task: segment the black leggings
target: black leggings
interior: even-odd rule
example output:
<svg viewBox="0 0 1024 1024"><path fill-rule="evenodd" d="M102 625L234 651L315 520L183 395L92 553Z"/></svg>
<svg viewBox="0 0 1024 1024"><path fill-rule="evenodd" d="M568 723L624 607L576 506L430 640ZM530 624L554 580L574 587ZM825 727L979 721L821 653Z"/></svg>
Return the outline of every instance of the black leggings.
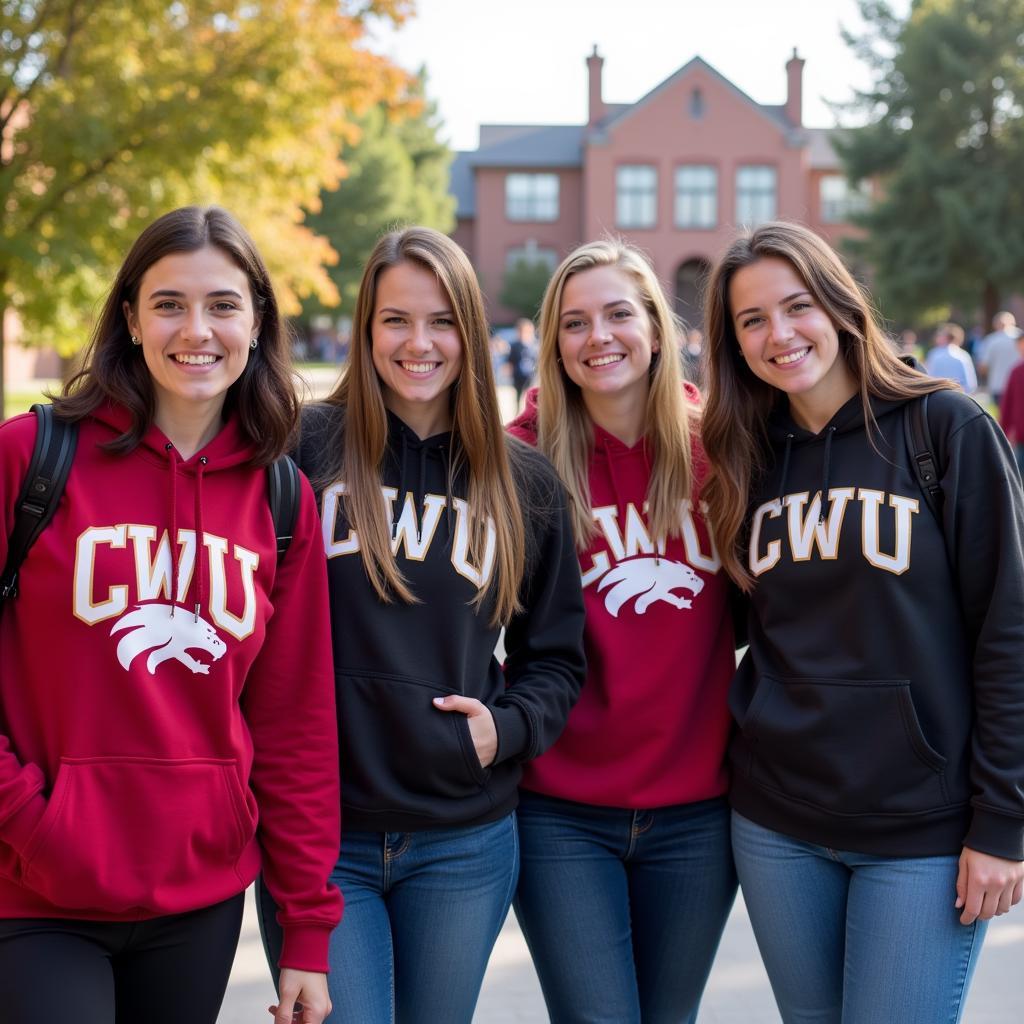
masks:
<svg viewBox="0 0 1024 1024"><path fill-rule="evenodd" d="M57 919L0 919L0 1016L4 1021L28 1024L215 1024L227 984L239 937L244 899L243 893L224 902L189 913L134 922L104 922Z"/></svg>

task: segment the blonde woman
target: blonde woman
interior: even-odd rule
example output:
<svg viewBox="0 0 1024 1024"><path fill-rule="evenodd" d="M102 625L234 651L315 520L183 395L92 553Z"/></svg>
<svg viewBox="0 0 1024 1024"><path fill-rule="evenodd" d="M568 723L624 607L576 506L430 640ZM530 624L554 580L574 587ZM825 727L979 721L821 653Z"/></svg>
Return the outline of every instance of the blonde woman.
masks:
<svg viewBox="0 0 1024 1024"><path fill-rule="evenodd" d="M988 919L1019 901L1024 883L1024 687L1020 667L1024 659L1024 497L1006 440L992 419L950 383L927 377L899 360L856 282L826 243L801 225L770 222L735 240L710 277L707 305L711 384L703 434L714 471L706 493L725 568L750 597L749 650L732 685L731 708L740 728L731 746L734 854L747 906L784 1022L858 1024L891 1021L952 1024L959 1020ZM924 447L907 443L908 404L924 398L941 503L931 511L911 459Z"/></svg>
<svg viewBox="0 0 1024 1024"><path fill-rule="evenodd" d="M510 430L548 455L568 489L585 598L588 678L563 735L548 753L526 766L519 815L523 863L516 908L537 967L551 1019L555 1024L601 1020L655 1024L696 1020L698 1005L737 885L730 852L724 754L729 726L726 693L734 662L726 580L704 519L698 491L704 470L699 438L699 395L692 385L681 386L677 325L649 263L636 249L615 240L584 244L562 261L547 289L541 312L540 387Z"/></svg>
<svg viewBox="0 0 1024 1024"><path fill-rule="evenodd" d="M514 811L523 763L546 749L561 730L582 681L582 602L564 493L546 461L502 432L493 380L483 302L470 262L453 241L431 229L413 228L383 236L370 257L357 297L350 364L340 386L324 404L305 410L300 459L319 495L328 564L342 757L343 797L341 851L333 877L345 890L346 917L331 939L330 997L341 1021L469 1024L491 948L510 904L519 865ZM506 626L504 671L493 655L500 627Z"/></svg>

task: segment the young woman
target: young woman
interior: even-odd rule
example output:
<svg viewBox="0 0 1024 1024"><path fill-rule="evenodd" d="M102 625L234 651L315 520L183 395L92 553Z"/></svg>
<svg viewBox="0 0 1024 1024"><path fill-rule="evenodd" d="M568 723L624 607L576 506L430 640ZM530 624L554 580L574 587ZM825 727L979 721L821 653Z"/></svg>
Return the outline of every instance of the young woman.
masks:
<svg viewBox="0 0 1024 1024"><path fill-rule="evenodd" d="M318 1024L329 1010L325 976L328 935L340 916L340 894L327 883L338 834L336 734L322 549L312 491L303 481L294 539L279 563L264 470L286 447L298 412L289 373L287 338L265 266L244 229L222 209L189 207L172 212L150 225L132 246L107 298L82 370L54 403L56 416L78 424L77 450L60 506L21 566L18 597L7 602L0 620L0 1006L11 1021L89 1024L214 1024L227 981L240 927L243 891L261 868L279 904L285 937L279 1020ZM35 418L17 417L0 427L0 495L7 520L0 548L2 563L34 440Z"/></svg>
<svg viewBox="0 0 1024 1024"><path fill-rule="evenodd" d="M950 383L929 378L901 362L882 334L861 290L833 251L812 232L793 224L769 223L735 241L710 277L707 305L711 382L703 435L714 472L705 492L725 568L750 597L749 650L736 675L730 701L739 729L731 748L734 852L748 910L785 1022L958 1022L987 921L1020 900L1024 876L1024 573L1024 503L1012 456L995 422ZM905 435L911 403L924 395L941 490L941 516L928 509Z"/></svg>
<svg viewBox="0 0 1024 1024"><path fill-rule="evenodd" d="M453 241L431 229L412 228L383 236L369 259L356 300L350 362L343 380L325 404L305 410L300 460L318 488L327 556L342 754L343 835L333 878L346 892L346 917L332 937L330 986L337 1019L365 1024L469 1024L491 949L511 901L519 865L514 812L523 762L545 750L561 730L583 678L581 594L564 494L546 460L503 434L494 389L482 298L469 260ZM504 672L493 654L501 625L506 626Z"/></svg>
<svg viewBox="0 0 1024 1024"><path fill-rule="evenodd" d="M584 244L563 261L546 290L541 313L540 388L510 430L547 453L568 489L585 596L587 680L566 728L552 750L525 768L519 813L522 865L516 908L540 977L551 1020L556 1024L601 1020L663 1024L696 1021L697 1008L737 885L730 852L724 756L729 726L726 693L735 663L725 577L706 526L698 493L704 468L698 433L699 394L692 385L681 386L677 326L649 263L638 251L616 240Z"/></svg>

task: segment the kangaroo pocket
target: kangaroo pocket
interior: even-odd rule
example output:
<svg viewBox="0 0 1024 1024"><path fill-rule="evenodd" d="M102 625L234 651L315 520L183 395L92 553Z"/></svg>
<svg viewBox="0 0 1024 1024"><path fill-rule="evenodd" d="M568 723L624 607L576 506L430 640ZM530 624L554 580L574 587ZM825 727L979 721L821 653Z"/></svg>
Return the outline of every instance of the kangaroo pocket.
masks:
<svg viewBox="0 0 1024 1024"><path fill-rule="evenodd" d="M114 914L137 908L163 914L191 906L190 897L199 889L217 889L217 880L228 874L241 887L234 873L236 862L255 831L233 760L114 757L62 760L47 810L25 848L23 882L57 906L69 909L97 908Z"/></svg>
<svg viewBox="0 0 1024 1024"><path fill-rule="evenodd" d="M479 795L490 774L480 765L464 713L439 711L432 703L432 698L452 693L451 687L381 674L338 676L337 695L340 732L342 796L346 805L369 811L400 811L428 816L436 815L439 801L459 800Z"/></svg>
<svg viewBox="0 0 1024 1024"><path fill-rule="evenodd" d="M764 676L759 682L741 728L750 753L749 772L757 783L838 814L902 814L939 809L949 805L944 773L946 760L929 745L923 734L906 680L855 680L824 678L792 678L783 680Z"/></svg>

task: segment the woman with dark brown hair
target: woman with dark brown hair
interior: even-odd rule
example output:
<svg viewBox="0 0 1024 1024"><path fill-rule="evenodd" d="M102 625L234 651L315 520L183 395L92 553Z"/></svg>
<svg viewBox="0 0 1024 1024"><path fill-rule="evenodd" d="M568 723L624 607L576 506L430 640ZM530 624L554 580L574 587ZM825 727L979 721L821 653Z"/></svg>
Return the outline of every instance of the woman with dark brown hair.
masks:
<svg viewBox="0 0 1024 1024"><path fill-rule="evenodd" d="M1024 691L1024 497L1005 439L991 418L949 382L932 379L898 359L857 283L826 243L798 224L768 223L735 241L710 275L706 313L711 379L703 435L713 472L705 494L724 566L749 597L749 649L732 684L731 709L739 726L731 745L734 856L750 916L784 1022L872 1024L881 1021L958 1022L988 920L1020 901L1024 882ZM927 424L930 446L914 439L921 416ZM939 486L921 485L930 471Z"/></svg>
<svg viewBox="0 0 1024 1024"><path fill-rule="evenodd" d="M410 228L383 236L370 256L356 300L350 361L341 383L325 403L305 409L299 456L319 495L328 567L342 761L343 833L333 878L346 894L346 917L331 939L331 996L338 1019L366 1024L469 1024L491 950L512 898L520 860L514 812L523 762L545 750L559 735L583 678L581 589L564 492L545 458L504 433L499 416L482 298L472 266L454 241L429 228ZM502 626L506 653L504 668L493 654ZM277 942L264 901L264 924L272 950Z"/></svg>
<svg viewBox="0 0 1024 1024"><path fill-rule="evenodd" d="M312 490L302 481L292 541L280 558L267 496L267 467L282 455L298 412L289 373L289 345L265 266L244 228L222 209L189 207L165 215L145 229L128 253L106 301L82 370L54 403L55 416L76 425L77 449L60 505L21 566L18 591L0 621L0 1000L5 1018L28 1024L214 1024L227 981L241 924L243 891L260 870L280 906L284 934L279 1021L319 1024L330 1010L325 978L328 935L340 916L340 895L327 879L338 839L337 750L322 548ZM29 414L0 426L0 497L5 513L0 562L5 562L17 496L33 447L36 419Z"/></svg>

